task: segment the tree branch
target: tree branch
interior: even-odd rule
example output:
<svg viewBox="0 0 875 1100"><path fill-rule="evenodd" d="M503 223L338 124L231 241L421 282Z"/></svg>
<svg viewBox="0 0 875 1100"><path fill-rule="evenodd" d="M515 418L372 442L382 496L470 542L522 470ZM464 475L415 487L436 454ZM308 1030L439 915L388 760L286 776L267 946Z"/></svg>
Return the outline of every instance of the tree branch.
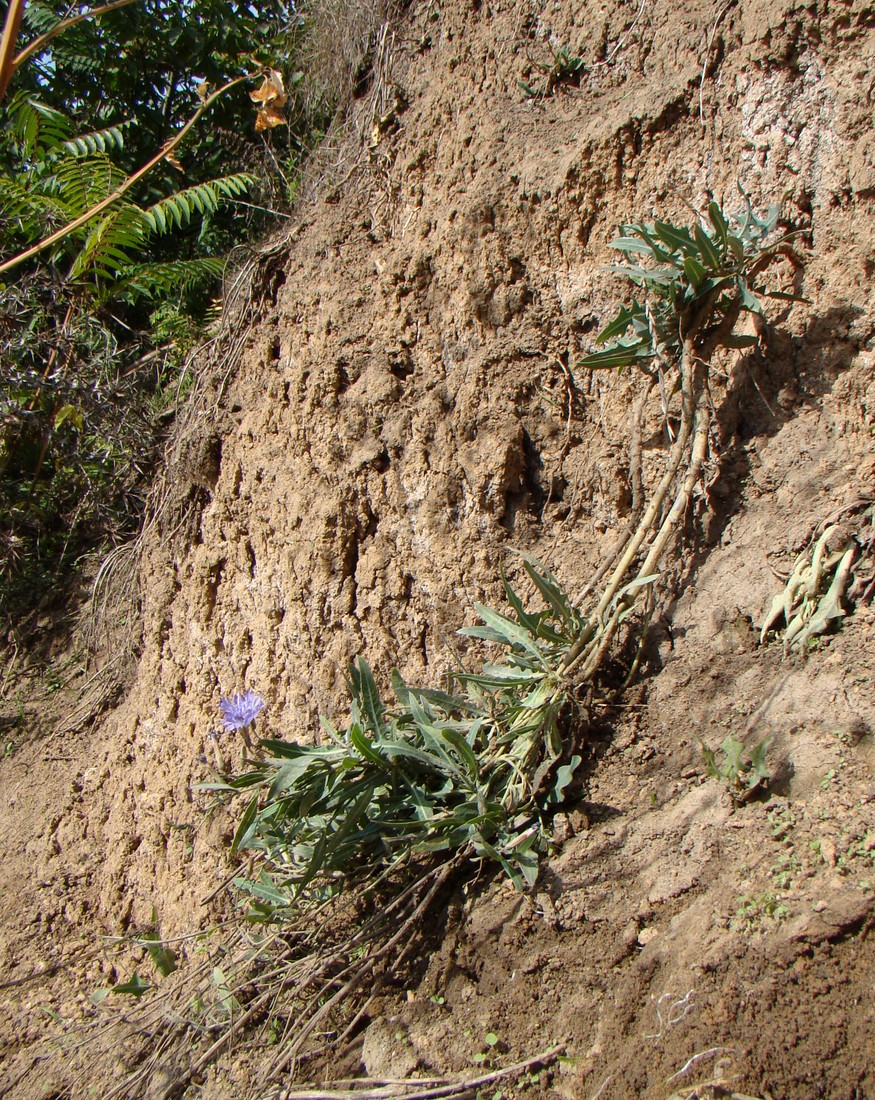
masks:
<svg viewBox="0 0 875 1100"><path fill-rule="evenodd" d="M111 11L131 4L136 0L113 0L101 8L94 8L61 21L49 30L35 39L12 60L12 72L19 67L32 56L40 51L57 35L89 18L97 18ZM6 91L3 85L0 89L0 96ZM22 0L22 9L24 5Z"/></svg>
<svg viewBox="0 0 875 1100"><path fill-rule="evenodd" d="M166 143L158 154L125 180L115 191L82 215L30 248L0 265L0 275L21 264L80 228L114 204L149 172L178 147L200 118L218 98L231 88L252 78L247 74L229 82L208 97L174 138Z"/></svg>
<svg viewBox="0 0 875 1100"><path fill-rule="evenodd" d="M13 51L17 40L26 0L10 0L0 46L0 100L4 96L13 73L17 65L17 59L13 59Z"/></svg>

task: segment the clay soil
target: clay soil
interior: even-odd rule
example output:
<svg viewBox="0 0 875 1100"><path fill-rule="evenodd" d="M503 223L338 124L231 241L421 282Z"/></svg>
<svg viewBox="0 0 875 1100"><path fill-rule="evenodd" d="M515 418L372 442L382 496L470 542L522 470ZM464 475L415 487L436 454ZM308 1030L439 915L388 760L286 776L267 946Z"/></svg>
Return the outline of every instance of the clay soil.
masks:
<svg viewBox="0 0 875 1100"><path fill-rule="evenodd" d="M1 693L5 753L0 763L0 1094L14 1098L107 1096L138 1066L155 1037L111 1045L93 1038L130 1008L124 996L92 1004L93 991L138 974L162 984L137 936L200 933L236 916L229 845L241 807L213 809L195 785L240 760L241 744L218 726L218 697L251 687L266 696L265 726L284 738L318 737L318 713L344 717L346 662L362 652L385 685L393 664L411 681L438 687L463 644L454 632L475 621L474 600L501 608L500 567L518 573L510 547L535 553L574 594L590 579L630 513L630 414L642 384L634 375L579 373L575 363L628 291L606 267L617 224L635 218L687 221L712 198L738 210L739 182L758 207L781 201L787 224L804 230L783 276L807 301L774 304L756 349L723 358L711 372L715 430L703 488L659 586L661 602L638 678L626 694L569 731L585 747L586 781L556 825L557 843L533 893L524 896L486 870L432 911L426 952L406 988L380 988L342 1057L302 1065L299 1079L471 1077L563 1044L563 1059L483 1095L605 1100L743 1095L801 1100L875 1097L875 611L863 600L804 657L759 641L759 627L786 573L824 520L875 489L875 140L872 127L875 18L863 0L629 3L432 0L414 4L371 40L370 68L321 184L301 203L293 229L253 263L250 288L235 294L224 339L204 356L189 407L181 414L151 522L127 561L136 565L136 615L110 615L117 650L129 641L137 657L115 706L96 721L70 702L76 654L9 652ZM269 1039L262 1029L214 1056L182 1089L187 1097L252 1096ZM729 733L751 746L768 739L769 789L742 805L705 771L700 743L716 749ZM663 413L654 399L641 441L645 492L660 476L667 448ZM172 1060L118 1095L162 1096L183 1066ZM562 46L585 63L571 78L549 73ZM201 943L178 943L180 972L196 964Z"/></svg>

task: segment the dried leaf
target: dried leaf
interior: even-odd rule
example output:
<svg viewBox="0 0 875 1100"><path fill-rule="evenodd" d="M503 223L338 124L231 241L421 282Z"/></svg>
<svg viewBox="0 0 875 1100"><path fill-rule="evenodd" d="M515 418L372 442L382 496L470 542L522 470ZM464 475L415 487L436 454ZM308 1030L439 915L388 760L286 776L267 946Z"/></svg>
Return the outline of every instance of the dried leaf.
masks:
<svg viewBox="0 0 875 1100"><path fill-rule="evenodd" d="M197 85L196 91L201 102L205 102L209 95L209 82L204 81Z"/></svg>
<svg viewBox="0 0 875 1100"><path fill-rule="evenodd" d="M255 124L256 133L285 124L286 120L283 114L273 103L266 105L258 111Z"/></svg>
<svg viewBox="0 0 875 1100"><path fill-rule="evenodd" d="M182 164L174 153L167 153L165 156L166 161L174 168L181 173L184 174L185 170Z"/></svg>
<svg viewBox="0 0 875 1100"><path fill-rule="evenodd" d="M287 98L281 73L273 68L266 73L261 86L257 91L250 93L250 98L255 102L279 108L285 105Z"/></svg>

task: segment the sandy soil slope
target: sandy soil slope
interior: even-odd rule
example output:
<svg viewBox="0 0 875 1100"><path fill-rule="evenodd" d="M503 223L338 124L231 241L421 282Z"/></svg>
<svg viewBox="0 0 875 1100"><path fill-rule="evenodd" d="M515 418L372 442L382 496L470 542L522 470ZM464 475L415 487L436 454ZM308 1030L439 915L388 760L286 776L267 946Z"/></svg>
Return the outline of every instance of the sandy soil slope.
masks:
<svg viewBox="0 0 875 1100"><path fill-rule="evenodd" d="M195 786L218 761L236 762L242 747L218 728L218 696L251 687L266 694L270 726L285 737L314 737L318 715L343 712L345 662L361 651L384 680L394 664L411 680L439 685L476 600L501 605L500 567L510 546L532 551L574 592L585 584L629 512L629 414L641 383L632 375L579 375L575 360L626 293L606 267L616 225L632 217L687 219L712 196L736 209L739 182L758 205L783 200L787 219L807 232L798 242L800 303L775 309L758 348L723 361L711 395L720 421L699 514L673 570L681 594L657 623L642 682L588 734L587 781L534 896L522 898L500 881L480 883L443 910L415 989L384 992L341 1071L381 1077L473 1071L487 1031L508 1063L562 1041L567 1059L505 1095L588 1098L748 1095L841 1100L875 1095L875 614L863 604L804 659L758 643L758 629L785 572L821 522L875 488L875 131L872 126L875 19L863 0L631 3L430 2L413 5L382 42L370 91L352 108L351 145L254 284L256 324L238 326L200 380L168 461L166 504L147 534L140 559L142 644L135 676L120 704L99 723L53 734L35 676L20 663L2 690L10 750L0 762L0 1092L12 1098L106 1095L143 1053L86 1043L119 1004L92 1007L88 994L151 963L128 939L156 923L165 937L209 928L234 909L225 890L236 808L209 815ZM699 742L716 748L728 733L750 743L769 738L770 796L738 807L705 772ZM209 1066L185 1095L244 1096L257 1047ZM647 485L658 478L666 447L658 403L648 415L642 468ZM587 63L576 80L554 82L544 70L563 45Z"/></svg>

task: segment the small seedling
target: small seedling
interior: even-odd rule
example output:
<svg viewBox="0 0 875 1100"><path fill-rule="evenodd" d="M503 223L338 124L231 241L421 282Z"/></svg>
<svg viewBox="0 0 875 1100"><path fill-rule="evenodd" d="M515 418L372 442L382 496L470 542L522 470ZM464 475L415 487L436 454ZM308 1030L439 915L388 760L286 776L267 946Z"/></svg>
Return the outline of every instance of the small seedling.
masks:
<svg viewBox="0 0 875 1100"><path fill-rule="evenodd" d="M799 860L793 853L786 853L781 855L769 871L769 876L777 889L782 890L788 889L799 870Z"/></svg>
<svg viewBox="0 0 875 1100"><path fill-rule="evenodd" d="M490 1067L494 1065L495 1055L501 1052L500 1048L502 1045L498 1037L495 1033L490 1031L484 1036L483 1049L479 1052L473 1055L473 1061L477 1064L483 1066Z"/></svg>
<svg viewBox="0 0 875 1100"><path fill-rule="evenodd" d="M771 741L762 741L751 750L747 750L745 744L729 735L722 743L719 752L723 753L723 760L718 762L717 753L702 743L701 749L708 775L726 783L732 797L738 803L745 803L756 793L766 787L771 777L766 761L766 753Z"/></svg>
<svg viewBox="0 0 875 1100"><path fill-rule="evenodd" d="M536 88L522 79L518 79L518 85L527 98L550 97L560 84L578 83L585 69L585 63L582 57L574 54L568 46L551 47L552 59L550 63L537 62L529 59L532 67L545 75L546 79L543 88Z"/></svg>
<svg viewBox="0 0 875 1100"><path fill-rule="evenodd" d="M776 924L780 923L788 918L790 914L789 907L772 892L767 891L740 900L740 904L731 923L732 930L738 932L751 932L762 929L767 923Z"/></svg>

